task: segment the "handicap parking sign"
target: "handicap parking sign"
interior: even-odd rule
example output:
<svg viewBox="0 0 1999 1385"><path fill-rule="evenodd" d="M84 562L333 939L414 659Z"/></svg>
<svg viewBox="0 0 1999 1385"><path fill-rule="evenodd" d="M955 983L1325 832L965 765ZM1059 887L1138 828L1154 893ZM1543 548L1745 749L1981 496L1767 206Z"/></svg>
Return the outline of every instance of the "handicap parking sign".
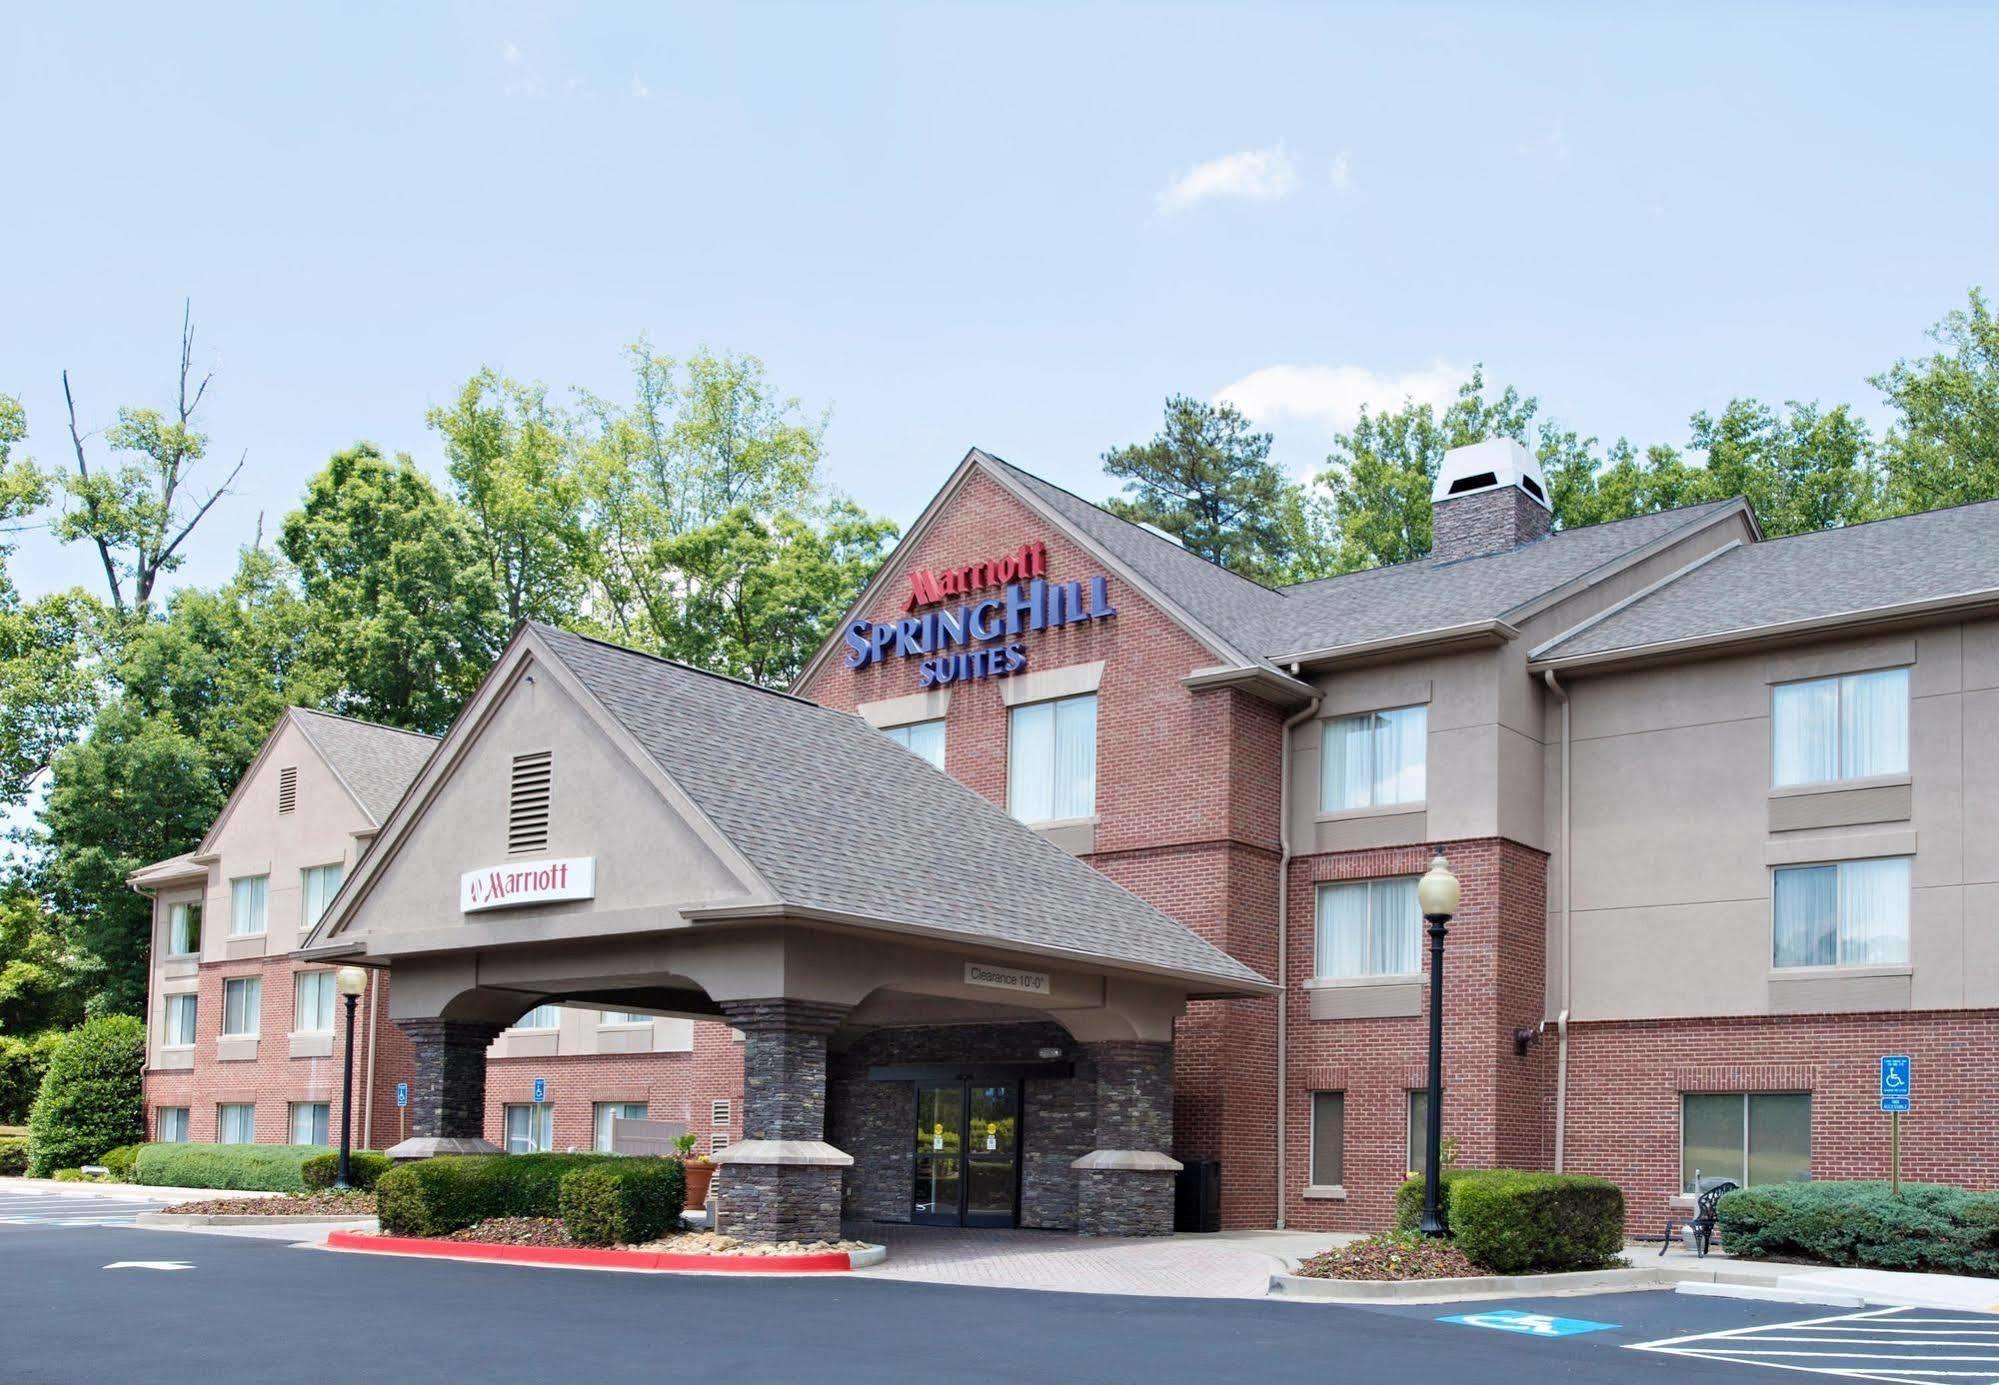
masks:
<svg viewBox="0 0 1999 1385"><path fill-rule="evenodd" d="M1907 1113L1912 1110L1913 1082L1911 1058L1905 1055L1885 1055L1880 1058L1879 1090L1880 1110L1887 1113Z"/></svg>
<svg viewBox="0 0 1999 1385"><path fill-rule="evenodd" d="M400 1082L396 1084L395 1093L396 1104L400 1109L408 1106L408 1082Z"/></svg>
<svg viewBox="0 0 1999 1385"><path fill-rule="evenodd" d="M535 1104L542 1104L546 1098L546 1078L536 1078L533 1082L533 1092L532 1099Z"/></svg>
<svg viewBox="0 0 1999 1385"><path fill-rule="evenodd" d="M1438 1321L1541 1337L1556 1338L1604 1330L1612 1330L1618 1325L1587 1320L1565 1318L1516 1310L1493 1310L1484 1312L1444 1317Z"/></svg>

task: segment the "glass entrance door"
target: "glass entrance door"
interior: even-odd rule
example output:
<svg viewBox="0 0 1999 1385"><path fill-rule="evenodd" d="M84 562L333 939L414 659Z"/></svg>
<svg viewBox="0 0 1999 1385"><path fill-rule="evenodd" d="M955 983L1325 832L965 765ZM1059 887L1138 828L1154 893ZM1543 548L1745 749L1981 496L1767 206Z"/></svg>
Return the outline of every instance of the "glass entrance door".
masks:
<svg viewBox="0 0 1999 1385"><path fill-rule="evenodd" d="M916 1101L913 1221L925 1224L1007 1228L1015 1224L1018 1184L1019 1086L1013 1082L953 1080L917 1082Z"/></svg>

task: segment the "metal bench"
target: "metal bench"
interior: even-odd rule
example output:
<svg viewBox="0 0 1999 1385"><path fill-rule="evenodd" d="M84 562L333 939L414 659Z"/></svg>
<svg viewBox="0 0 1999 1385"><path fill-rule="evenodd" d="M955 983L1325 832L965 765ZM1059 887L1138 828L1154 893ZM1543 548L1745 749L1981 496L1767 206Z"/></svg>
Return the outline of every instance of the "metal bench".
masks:
<svg viewBox="0 0 1999 1385"><path fill-rule="evenodd" d="M1736 1181L1725 1178L1701 1178L1697 1176L1695 1208L1691 1217L1669 1215L1660 1253L1662 1257L1673 1243L1676 1229L1691 1229L1697 1255L1703 1257L1709 1252L1716 1220L1718 1203L1723 1195L1738 1188Z"/></svg>

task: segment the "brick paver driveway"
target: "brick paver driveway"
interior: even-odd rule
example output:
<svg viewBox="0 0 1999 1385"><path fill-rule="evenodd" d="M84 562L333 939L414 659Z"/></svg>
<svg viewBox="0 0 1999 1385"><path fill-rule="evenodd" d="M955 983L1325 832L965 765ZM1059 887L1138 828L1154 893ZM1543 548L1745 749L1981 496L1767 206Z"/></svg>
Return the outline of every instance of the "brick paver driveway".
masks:
<svg viewBox="0 0 1999 1385"><path fill-rule="evenodd" d="M1270 1275L1289 1268L1296 1260L1353 1237L1326 1233L1243 1232L1151 1238L1088 1238L1065 1232L943 1228L860 1222L847 1227L849 1236L886 1245L890 1255L882 1264L854 1272L861 1276L938 1283L1090 1293L1219 1298L1264 1297Z"/></svg>

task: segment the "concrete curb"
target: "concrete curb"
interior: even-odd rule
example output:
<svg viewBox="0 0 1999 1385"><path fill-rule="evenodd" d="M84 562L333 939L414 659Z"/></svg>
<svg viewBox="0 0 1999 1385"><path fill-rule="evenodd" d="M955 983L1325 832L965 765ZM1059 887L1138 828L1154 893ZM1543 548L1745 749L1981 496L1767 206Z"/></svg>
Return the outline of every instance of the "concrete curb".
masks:
<svg viewBox="0 0 1999 1385"><path fill-rule="evenodd" d="M322 1214L179 1214L158 1212L137 1214L133 1220L134 1226L161 1229L200 1227L277 1226L310 1224L335 1226L345 1229L358 1229L372 1226L376 1220L375 1216L341 1217Z"/></svg>
<svg viewBox="0 0 1999 1385"><path fill-rule="evenodd" d="M1678 1281L1671 1271L1646 1267L1540 1274L1395 1281L1342 1281L1283 1274L1272 1274L1269 1293L1274 1297L1353 1303L1393 1301L1414 1302L1448 1302L1468 1299L1566 1293L1617 1291L1654 1288Z"/></svg>
<svg viewBox="0 0 1999 1385"><path fill-rule="evenodd" d="M860 1250L771 1256L683 1254L615 1249L515 1246L421 1238L366 1235L336 1229L327 1236L324 1247L334 1251L510 1264L538 1268L587 1269L645 1273L804 1274L840 1273L881 1262L888 1254L885 1245L869 1245Z"/></svg>

